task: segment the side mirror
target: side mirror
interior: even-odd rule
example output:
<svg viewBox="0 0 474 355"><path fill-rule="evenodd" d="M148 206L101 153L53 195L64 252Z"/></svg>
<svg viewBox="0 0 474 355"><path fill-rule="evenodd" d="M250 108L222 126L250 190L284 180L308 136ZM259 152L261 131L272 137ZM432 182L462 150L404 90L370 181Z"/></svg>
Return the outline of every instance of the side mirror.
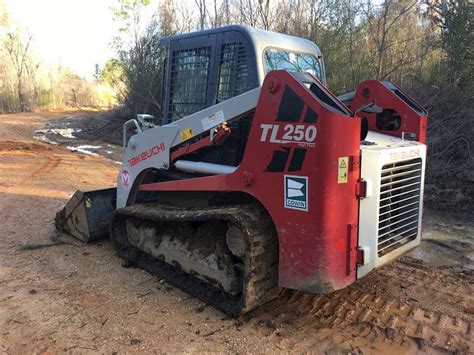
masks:
<svg viewBox="0 0 474 355"><path fill-rule="evenodd" d="M376 103L372 103L367 106L363 107L362 111L368 113L372 113L379 114L383 112L383 108L376 105L374 104Z"/></svg>
<svg viewBox="0 0 474 355"><path fill-rule="evenodd" d="M152 128L155 126L154 121L154 116L147 114L137 114L137 120L139 123L143 131L144 130L151 128Z"/></svg>
<svg viewBox="0 0 474 355"><path fill-rule="evenodd" d="M358 112L372 113L379 114L383 112L383 108L376 105L375 102L375 101L372 102L363 106L356 110L355 110L353 115L356 116Z"/></svg>

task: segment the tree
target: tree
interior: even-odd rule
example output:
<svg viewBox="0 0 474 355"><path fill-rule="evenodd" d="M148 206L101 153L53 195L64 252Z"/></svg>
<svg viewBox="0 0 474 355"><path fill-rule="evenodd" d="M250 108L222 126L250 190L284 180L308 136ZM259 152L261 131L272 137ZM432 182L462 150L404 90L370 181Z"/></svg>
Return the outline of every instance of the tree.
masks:
<svg viewBox="0 0 474 355"><path fill-rule="evenodd" d="M115 73L121 73L119 86L121 99L125 104L133 115L140 113L150 113L159 116L161 112L161 76L163 68L164 55L163 50L159 47L160 35L157 31L159 27L155 20L149 25L144 33L137 39L137 43L127 51L123 50L119 51L119 63L110 63L111 67L110 69L114 68Z"/></svg>
<svg viewBox="0 0 474 355"><path fill-rule="evenodd" d="M120 24L119 34L114 40L116 48L119 51L125 47L128 48L132 48L138 44L141 26L141 16L140 16L142 8L149 5L151 0L118 0L117 5L112 9L115 21Z"/></svg>
<svg viewBox="0 0 474 355"><path fill-rule="evenodd" d="M21 112L25 112L27 109L27 98L24 89L24 75L27 65L29 50L32 39L32 35L30 35L24 40L20 34L11 32L7 34L6 39L4 43L4 47L13 66L16 74L18 98Z"/></svg>
<svg viewBox="0 0 474 355"><path fill-rule="evenodd" d="M442 46L447 56L449 64L449 72L451 76L451 80L455 82L469 90L474 90L473 78L474 62L474 4L467 0L442 0L427 3L430 5L432 18L436 24L441 30L441 36Z"/></svg>
<svg viewBox="0 0 474 355"><path fill-rule="evenodd" d="M114 58L109 58L106 62L103 67L98 78L99 81L107 85L112 88L116 87L119 83L121 79L120 79L123 74L123 69L119 60Z"/></svg>
<svg viewBox="0 0 474 355"><path fill-rule="evenodd" d="M206 0L195 0L195 4L197 5L199 13L198 24L199 22L199 29L204 29L206 25L206 19L208 16L208 14Z"/></svg>
<svg viewBox="0 0 474 355"><path fill-rule="evenodd" d="M21 28L15 25L15 19L8 16L5 11L4 2L0 0L0 113L33 110L37 108L61 108L67 105L94 105L99 102L99 94L96 89L98 83L91 83L83 78L76 75L72 71L60 66L54 68L45 66L41 59L32 51L33 36L24 34Z"/></svg>
<svg viewBox="0 0 474 355"><path fill-rule="evenodd" d="M176 25L176 16L177 10L176 5L174 1L165 1L161 3L158 16L159 20L159 32L164 36L169 36L174 34L177 32Z"/></svg>

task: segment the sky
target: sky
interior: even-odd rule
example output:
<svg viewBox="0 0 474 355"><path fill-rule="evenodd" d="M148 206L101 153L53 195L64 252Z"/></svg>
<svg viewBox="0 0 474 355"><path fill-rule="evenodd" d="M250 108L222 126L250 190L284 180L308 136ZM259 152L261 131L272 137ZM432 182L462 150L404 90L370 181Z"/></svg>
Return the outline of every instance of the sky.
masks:
<svg viewBox="0 0 474 355"><path fill-rule="evenodd" d="M59 64L69 67L79 74L89 79L93 77L96 63L102 66L108 58L114 57L110 44L117 30L117 26L114 22L110 8L116 4L117 0L4 0L7 11L10 15L10 19L14 21L23 29L33 36L33 50L47 65L52 66Z"/></svg>

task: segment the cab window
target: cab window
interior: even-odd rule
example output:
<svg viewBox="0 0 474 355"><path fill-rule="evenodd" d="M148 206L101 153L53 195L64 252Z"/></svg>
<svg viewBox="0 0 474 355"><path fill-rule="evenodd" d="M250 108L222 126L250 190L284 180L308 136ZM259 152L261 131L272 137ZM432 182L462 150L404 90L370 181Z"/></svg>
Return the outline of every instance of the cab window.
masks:
<svg viewBox="0 0 474 355"><path fill-rule="evenodd" d="M308 72L315 76L320 80L322 80L320 63L315 56L308 54L293 52L280 49L269 48L264 51L264 64L265 74L273 70L285 70L299 72Z"/></svg>

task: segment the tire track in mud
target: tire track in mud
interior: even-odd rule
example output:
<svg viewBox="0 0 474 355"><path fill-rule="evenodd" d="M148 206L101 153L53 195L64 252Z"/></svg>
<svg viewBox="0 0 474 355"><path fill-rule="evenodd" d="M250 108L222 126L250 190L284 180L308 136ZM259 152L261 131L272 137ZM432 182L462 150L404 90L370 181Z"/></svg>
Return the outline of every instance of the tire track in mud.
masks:
<svg viewBox="0 0 474 355"><path fill-rule="evenodd" d="M46 162L41 164L41 166L35 171L30 175L33 177L37 177L42 175L54 169L59 165L61 161L61 157L60 156L54 154L50 154L34 153L41 156L46 159Z"/></svg>
<svg viewBox="0 0 474 355"><path fill-rule="evenodd" d="M0 151L21 151L25 153L29 151L36 150L45 150L48 148L39 143L30 143L15 141L1 141L0 144Z"/></svg>
<svg viewBox="0 0 474 355"><path fill-rule="evenodd" d="M278 299L253 312L251 322L256 326L267 325L267 335L280 338L280 349L295 351L314 351L323 339L330 339L334 343L342 344L355 338L364 339L370 344L387 341L402 344L411 339L421 348L426 347L436 351L469 353L474 349L473 334L474 320L472 307L474 303L472 275L428 267L404 258L403 260L387 266L351 286L328 295L315 295L298 291L285 290ZM323 331L331 329L330 335Z"/></svg>

